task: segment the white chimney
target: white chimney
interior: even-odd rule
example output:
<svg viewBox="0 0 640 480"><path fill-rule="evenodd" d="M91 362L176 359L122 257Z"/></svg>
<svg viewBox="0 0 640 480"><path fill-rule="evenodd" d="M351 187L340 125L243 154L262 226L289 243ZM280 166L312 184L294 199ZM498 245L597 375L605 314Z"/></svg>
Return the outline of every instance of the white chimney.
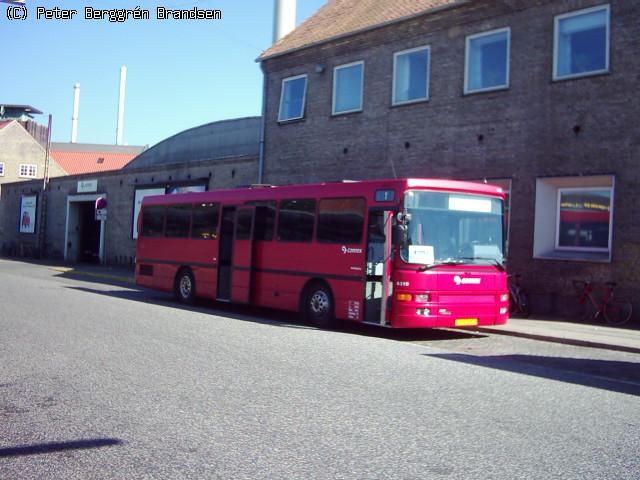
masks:
<svg viewBox="0 0 640 480"><path fill-rule="evenodd" d="M74 86L74 97L72 118L71 135L71 143L76 143L77 141L78 114L79 110L80 85L81 84L76 83Z"/></svg>
<svg viewBox="0 0 640 480"><path fill-rule="evenodd" d="M279 40L295 29L296 23L296 0L275 0L274 23L273 43L275 44Z"/></svg>
<svg viewBox="0 0 640 480"><path fill-rule="evenodd" d="M120 68L120 83L119 94L118 115L117 124L116 141L116 145L123 145L124 114L125 97L126 81L126 74L127 70L125 65Z"/></svg>

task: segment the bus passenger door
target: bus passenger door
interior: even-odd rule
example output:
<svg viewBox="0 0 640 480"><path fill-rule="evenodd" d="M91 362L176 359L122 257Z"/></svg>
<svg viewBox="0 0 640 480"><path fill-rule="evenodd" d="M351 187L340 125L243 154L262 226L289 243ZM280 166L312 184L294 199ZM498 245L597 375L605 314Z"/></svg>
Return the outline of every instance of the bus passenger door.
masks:
<svg viewBox="0 0 640 480"><path fill-rule="evenodd" d="M381 210L370 210L368 222L367 238L366 280L365 289L365 315L364 322L382 325L386 325L387 298L390 292L389 279L391 256L391 227L393 212Z"/></svg>
<svg viewBox="0 0 640 480"><path fill-rule="evenodd" d="M236 206L226 206L222 208L218 261L217 299L221 301L231 301L231 278L234 240L234 230L236 211Z"/></svg>
<svg viewBox="0 0 640 480"><path fill-rule="evenodd" d="M253 243L255 219L255 207L241 207L237 209L235 220L235 231L233 243L233 250L231 270L231 300L235 303L250 303L251 293L252 268L253 256Z"/></svg>

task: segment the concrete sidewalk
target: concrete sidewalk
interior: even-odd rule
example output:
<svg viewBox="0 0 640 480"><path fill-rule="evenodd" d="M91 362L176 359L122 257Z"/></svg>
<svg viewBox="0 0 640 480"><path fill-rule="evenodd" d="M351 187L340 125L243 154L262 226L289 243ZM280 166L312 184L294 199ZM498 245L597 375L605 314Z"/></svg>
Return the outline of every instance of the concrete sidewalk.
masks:
<svg viewBox="0 0 640 480"><path fill-rule="evenodd" d="M607 349L635 353L640 353L640 330L637 323L632 322L624 327L610 327L603 324L597 325L585 323L579 323L558 319L542 319L530 318L526 319L511 318L506 325L487 327L479 327L474 330L486 333L516 336L530 339L555 342L573 345Z"/></svg>
<svg viewBox="0 0 640 480"><path fill-rule="evenodd" d="M537 340L636 353L640 353L640 324L632 322L624 328L573 322L560 319L553 319L531 318L527 319L513 318L505 325L488 327L480 327L464 330L473 330L485 333L515 336ZM49 268L67 275L82 276L107 281L135 285L133 269L118 267L81 264L70 266L50 265Z"/></svg>

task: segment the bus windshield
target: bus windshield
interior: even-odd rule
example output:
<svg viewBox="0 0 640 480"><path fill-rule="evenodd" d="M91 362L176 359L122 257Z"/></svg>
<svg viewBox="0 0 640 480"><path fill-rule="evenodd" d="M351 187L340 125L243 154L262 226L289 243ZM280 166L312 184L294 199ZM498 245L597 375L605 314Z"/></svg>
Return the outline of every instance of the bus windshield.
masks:
<svg viewBox="0 0 640 480"><path fill-rule="evenodd" d="M503 227L503 203L501 199L486 196L449 192L438 192L413 190L406 192L404 205L406 216L407 240L400 250L402 258L407 263L420 264L428 268L439 265L474 264L494 265L503 270L504 254Z"/></svg>

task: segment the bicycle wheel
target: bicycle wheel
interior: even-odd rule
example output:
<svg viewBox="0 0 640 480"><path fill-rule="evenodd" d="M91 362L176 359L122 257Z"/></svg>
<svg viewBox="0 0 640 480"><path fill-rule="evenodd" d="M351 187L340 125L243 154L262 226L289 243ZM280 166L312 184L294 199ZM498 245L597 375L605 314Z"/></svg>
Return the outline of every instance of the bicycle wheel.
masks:
<svg viewBox="0 0 640 480"><path fill-rule="evenodd" d="M632 314L632 305L630 301L622 298L614 298L606 303L604 310L605 319L609 324L618 326L623 325L630 321Z"/></svg>
<svg viewBox="0 0 640 480"><path fill-rule="evenodd" d="M529 317L531 313L530 306L527 294L524 290L520 289L518 293L519 298L518 299L518 308L520 315L524 318Z"/></svg>

